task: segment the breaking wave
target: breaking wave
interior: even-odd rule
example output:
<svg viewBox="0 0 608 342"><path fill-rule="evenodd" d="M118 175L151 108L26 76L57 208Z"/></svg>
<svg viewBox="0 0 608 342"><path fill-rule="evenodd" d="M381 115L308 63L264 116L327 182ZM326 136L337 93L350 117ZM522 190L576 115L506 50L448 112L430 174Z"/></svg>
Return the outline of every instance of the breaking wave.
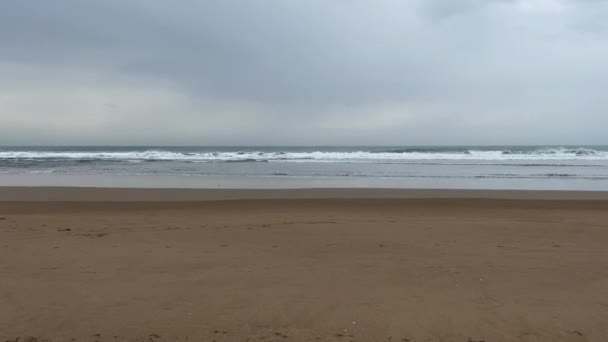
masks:
<svg viewBox="0 0 608 342"><path fill-rule="evenodd" d="M542 148L529 150L503 149L490 150L455 148L405 148L376 151L307 151L303 152L275 151L252 151L182 152L158 150L126 151L110 151L106 152L94 151L12 151L8 150L0 151L0 160L17 162L43 160L70 160L82 162L93 161L129 161L134 162L165 161L212 162L337 162L341 161L364 162L397 162L438 160L471 161L519 161L534 160L554 161L565 160L595 161L608 160L608 151L585 148Z"/></svg>

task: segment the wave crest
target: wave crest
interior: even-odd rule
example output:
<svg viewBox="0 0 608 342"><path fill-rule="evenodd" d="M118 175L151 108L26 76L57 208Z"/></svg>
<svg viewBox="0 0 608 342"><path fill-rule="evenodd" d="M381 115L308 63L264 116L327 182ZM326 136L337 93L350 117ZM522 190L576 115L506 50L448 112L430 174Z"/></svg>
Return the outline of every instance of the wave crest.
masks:
<svg viewBox="0 0 608 342"><path fill-rule="evenodd" d="M532 150L500 149L491 150L485 149L443 148L412 148L394 149L382 151L349 151L345 152L325 151L292 152L286 151L239 151L183 152L156 150L109 152L72 151L0 151L0 160L18 162L29 161L70 160L80 162L103 161L126 161L137 162L146 161L151 162L174 161L197 162L335 162L343 161L358 162L397 162L437 160L487 161L548 160L584 160L595 161L608 160L608 151L599 150L580 147L582 148L541 148Z"/></svg>

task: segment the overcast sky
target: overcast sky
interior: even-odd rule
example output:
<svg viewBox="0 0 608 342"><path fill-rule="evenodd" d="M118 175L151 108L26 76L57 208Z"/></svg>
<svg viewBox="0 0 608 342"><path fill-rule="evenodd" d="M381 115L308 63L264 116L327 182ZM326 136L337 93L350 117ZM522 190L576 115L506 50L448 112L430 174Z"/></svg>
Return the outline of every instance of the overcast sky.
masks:
<svg viewBox="0 0 608 342"><path fill-rule="evenodd" d="M2 0L0 4L0 144L56 144L315 145L535 144L608 144L608 1L596 0L213 0L158 1L154 0L64 0L42 1Z"/></svg>

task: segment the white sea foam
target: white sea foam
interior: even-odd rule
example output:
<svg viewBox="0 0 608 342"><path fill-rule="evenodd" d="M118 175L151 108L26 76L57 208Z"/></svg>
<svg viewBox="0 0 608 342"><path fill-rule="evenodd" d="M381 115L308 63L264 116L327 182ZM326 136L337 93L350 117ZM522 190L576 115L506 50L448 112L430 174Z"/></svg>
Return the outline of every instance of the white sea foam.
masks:
<svg viewBox="0 0 608 342"><path fill-rule="evenodd" d="M202 162L230 162L263 161L286 162L334 162L338 161L371 162L391 161L396 162L440 160L484 161L551 160L555 161L564 160L597 161L608 160L608 151L601 151L590 149L582 149L555 148L526 151L487 150L451 151L396 151L376 152L362 151L340 152L317 151L311 152L268 152L262 151L232 152L200 152L186 153L157 150L118 152L100 152L84 151L80 152L68 151L0 151L0 159L9 160L82 160L131 161L179 161Z"/></svg>

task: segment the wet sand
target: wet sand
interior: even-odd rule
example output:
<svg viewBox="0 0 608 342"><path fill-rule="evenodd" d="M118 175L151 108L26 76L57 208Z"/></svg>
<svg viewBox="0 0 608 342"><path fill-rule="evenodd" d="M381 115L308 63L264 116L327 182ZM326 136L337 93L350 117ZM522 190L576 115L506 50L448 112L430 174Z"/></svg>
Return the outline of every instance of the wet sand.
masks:
<svg viewBox="0 0 608 342"><path fill-rule="evenodd" d="M31 337L36 340L71 341L386 341L608 341L608 202L605 193L481 192L412 192L333 190L266 192L235 192L191 192L180 190L104 190L94 189L0 188L0 261L0 341Z"/></svg>

